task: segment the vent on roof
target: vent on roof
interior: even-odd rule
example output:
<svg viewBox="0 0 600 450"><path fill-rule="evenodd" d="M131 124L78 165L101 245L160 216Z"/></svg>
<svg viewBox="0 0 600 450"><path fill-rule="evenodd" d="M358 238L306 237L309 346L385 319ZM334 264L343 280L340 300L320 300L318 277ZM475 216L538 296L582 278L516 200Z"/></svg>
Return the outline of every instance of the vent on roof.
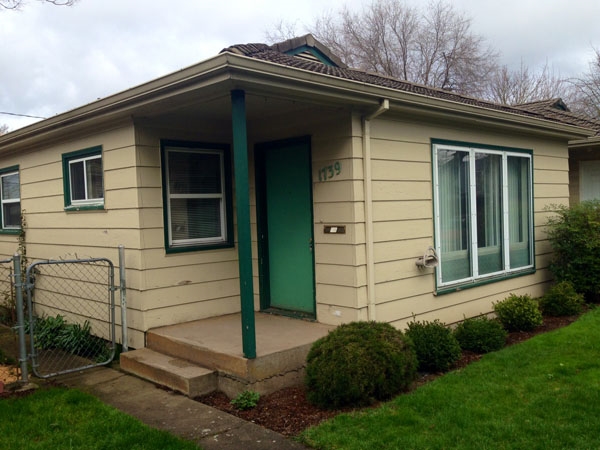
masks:
<svg viewBox="0 0 600 450"><path fill-rule="evenodd" d="M318 57L309 51L306 50L304 51L294 55L294 57L295 57L308 60L314 62L322 62Z"/></svg>

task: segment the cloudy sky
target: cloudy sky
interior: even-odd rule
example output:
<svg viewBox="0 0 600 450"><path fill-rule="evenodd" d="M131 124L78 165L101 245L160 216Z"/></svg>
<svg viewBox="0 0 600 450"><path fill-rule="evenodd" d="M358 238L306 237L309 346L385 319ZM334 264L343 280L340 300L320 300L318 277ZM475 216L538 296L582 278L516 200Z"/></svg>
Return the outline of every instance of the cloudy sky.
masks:
<svg viewBox="0 0 600 450"><path fill-rule="evenodd" d="M59 7L28 0L22 11L0 11L0 112L49 117L174 71L215 55L226 46L239 43L264 42L266 31L280 20L296 24L300 32L327 9L335 10L345 3L355 10L371 0L305 0L293 2L289 0L80 0L73 8ZM471 16L473 30L487 38L490 44L501 52L501 63L517 68L522 61L531 68L542 67L546 62L562 76L576 76L586 71L593 54L592 47L600 48L600 0L451 0L452 5ZM0 113L0 124L6 124L12 130L36 120ZM420 0L405 0L418 5Z"/></svg>

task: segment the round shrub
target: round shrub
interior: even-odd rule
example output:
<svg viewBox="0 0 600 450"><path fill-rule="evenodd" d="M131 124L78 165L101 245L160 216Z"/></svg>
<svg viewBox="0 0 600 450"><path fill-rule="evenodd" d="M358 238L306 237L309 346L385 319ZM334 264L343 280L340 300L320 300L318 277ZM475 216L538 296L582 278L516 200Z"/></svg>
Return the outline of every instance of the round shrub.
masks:
<svg viewBox="0 0 600 450"><path fill-rule="evenodd" d="M519 296L511 293L506 299L494 304L494 310L503 326L508 331L530 331L541 325L543 320L537 301L533 299L527 294Z"/></svg>
<svg viewBox="0 0 600 450"><path fill-rule="evenodd" d="M462 349L478 353L486 353L500 349L505 345L507 334L500 322L483 316L481 317L467 319L458 325L454 331L454 335L459 343Z"/></svg>
<svg viewBox="0 0 600 450"><path fill-rule="evenodd" d="M566 316L578 314L582 312L584 303L584 296L577 293L572 283L567 281L563 281L552 286L544 296L540 300L539 305L541 310L545 315L552 316Z"/></svg>
<svg viewBox="0 0 600 450"><path fill-rule="evenodd" d="M412 322L408 324L408 328L406 334L413 342L417 357L419 370L441 372L447 371L461 357L461 349L459 344L450 329L437 320L430 322Z"/></svg>
<svg viewBox="0 0 600 450"><path fill-rule="evenodd" d="M595 200L579 202L569 207L562 205L553 208L556 214L548 219L548 237L553 249L553 254L550 269L558 281L570 281L587 299L594 300L600 297L600 249L600 200Z"/></svg>
<svg viewBox="0 0 600 450"><path fill-rule="evenodd" d="M310 402L324 408L335 408L343 406L360 406L369 404L376 400L384 400L407 389L416 377L417 360L411 343L401 331L386 323L368 322L355 322L341 325L324 337L315 342L308 353L305 382L307 389L307 397Z"/></svg>

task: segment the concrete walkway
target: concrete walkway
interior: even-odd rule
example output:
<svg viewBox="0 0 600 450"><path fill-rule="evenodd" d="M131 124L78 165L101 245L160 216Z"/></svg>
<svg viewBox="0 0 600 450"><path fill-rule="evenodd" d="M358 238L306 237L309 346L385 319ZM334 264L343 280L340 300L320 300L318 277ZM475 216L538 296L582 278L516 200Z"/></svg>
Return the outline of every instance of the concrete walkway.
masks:
<svg viewBox="0 0 600 450"><path fill-rule="evenodd" d="M116 408L152 427L167 431L182 438L196 443L206 450L256 450L262 449L295 450L308 448L279 434L178 394L158 388L153 384L110 368L97 368L65 375L55 378L59 384L85 391L97 397L103 402Z"/></svg>

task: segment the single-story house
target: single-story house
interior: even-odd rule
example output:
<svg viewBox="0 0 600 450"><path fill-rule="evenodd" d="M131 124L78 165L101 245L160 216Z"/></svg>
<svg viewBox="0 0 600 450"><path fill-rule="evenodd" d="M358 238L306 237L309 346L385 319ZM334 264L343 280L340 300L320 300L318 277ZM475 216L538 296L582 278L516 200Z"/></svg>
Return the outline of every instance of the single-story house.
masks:
<svg viewBox="0 0 600 450"><path fill-rule="evenodd" d="M559 98L537 101L518 106L529 111L540 113L551 118L572 123L576 125L592 129L596 132L588 138L574 140L569 142L569 172L570 204L574 204L585 200L600 199L600 122L590 118L573 114L565 103Z"/></svg>
<svg viewBox="0 0 600 450"><path fill-rule="evenodd" d="M149 329L241 312L245 356L253 359L253 312L265 311L329 325L360 320L386 321L401 329L410 321L439 319L448 324L493 310L491 305L512 293L542 295L552 278L547 268L551 250L544 231L548 204L569 203L569 142L587 139L595 133L586 123L573 123L567 111L559 115L496 104L348 67L310 34L273 45L258 44L234 45L198 64L34 124L0 137L1 212L0 254L13 255L20 226L19 211L25 213L27 254L31 261L73 254L117 259L117 245L125 245L128 292L129 347L144 348Z"/></svg>

